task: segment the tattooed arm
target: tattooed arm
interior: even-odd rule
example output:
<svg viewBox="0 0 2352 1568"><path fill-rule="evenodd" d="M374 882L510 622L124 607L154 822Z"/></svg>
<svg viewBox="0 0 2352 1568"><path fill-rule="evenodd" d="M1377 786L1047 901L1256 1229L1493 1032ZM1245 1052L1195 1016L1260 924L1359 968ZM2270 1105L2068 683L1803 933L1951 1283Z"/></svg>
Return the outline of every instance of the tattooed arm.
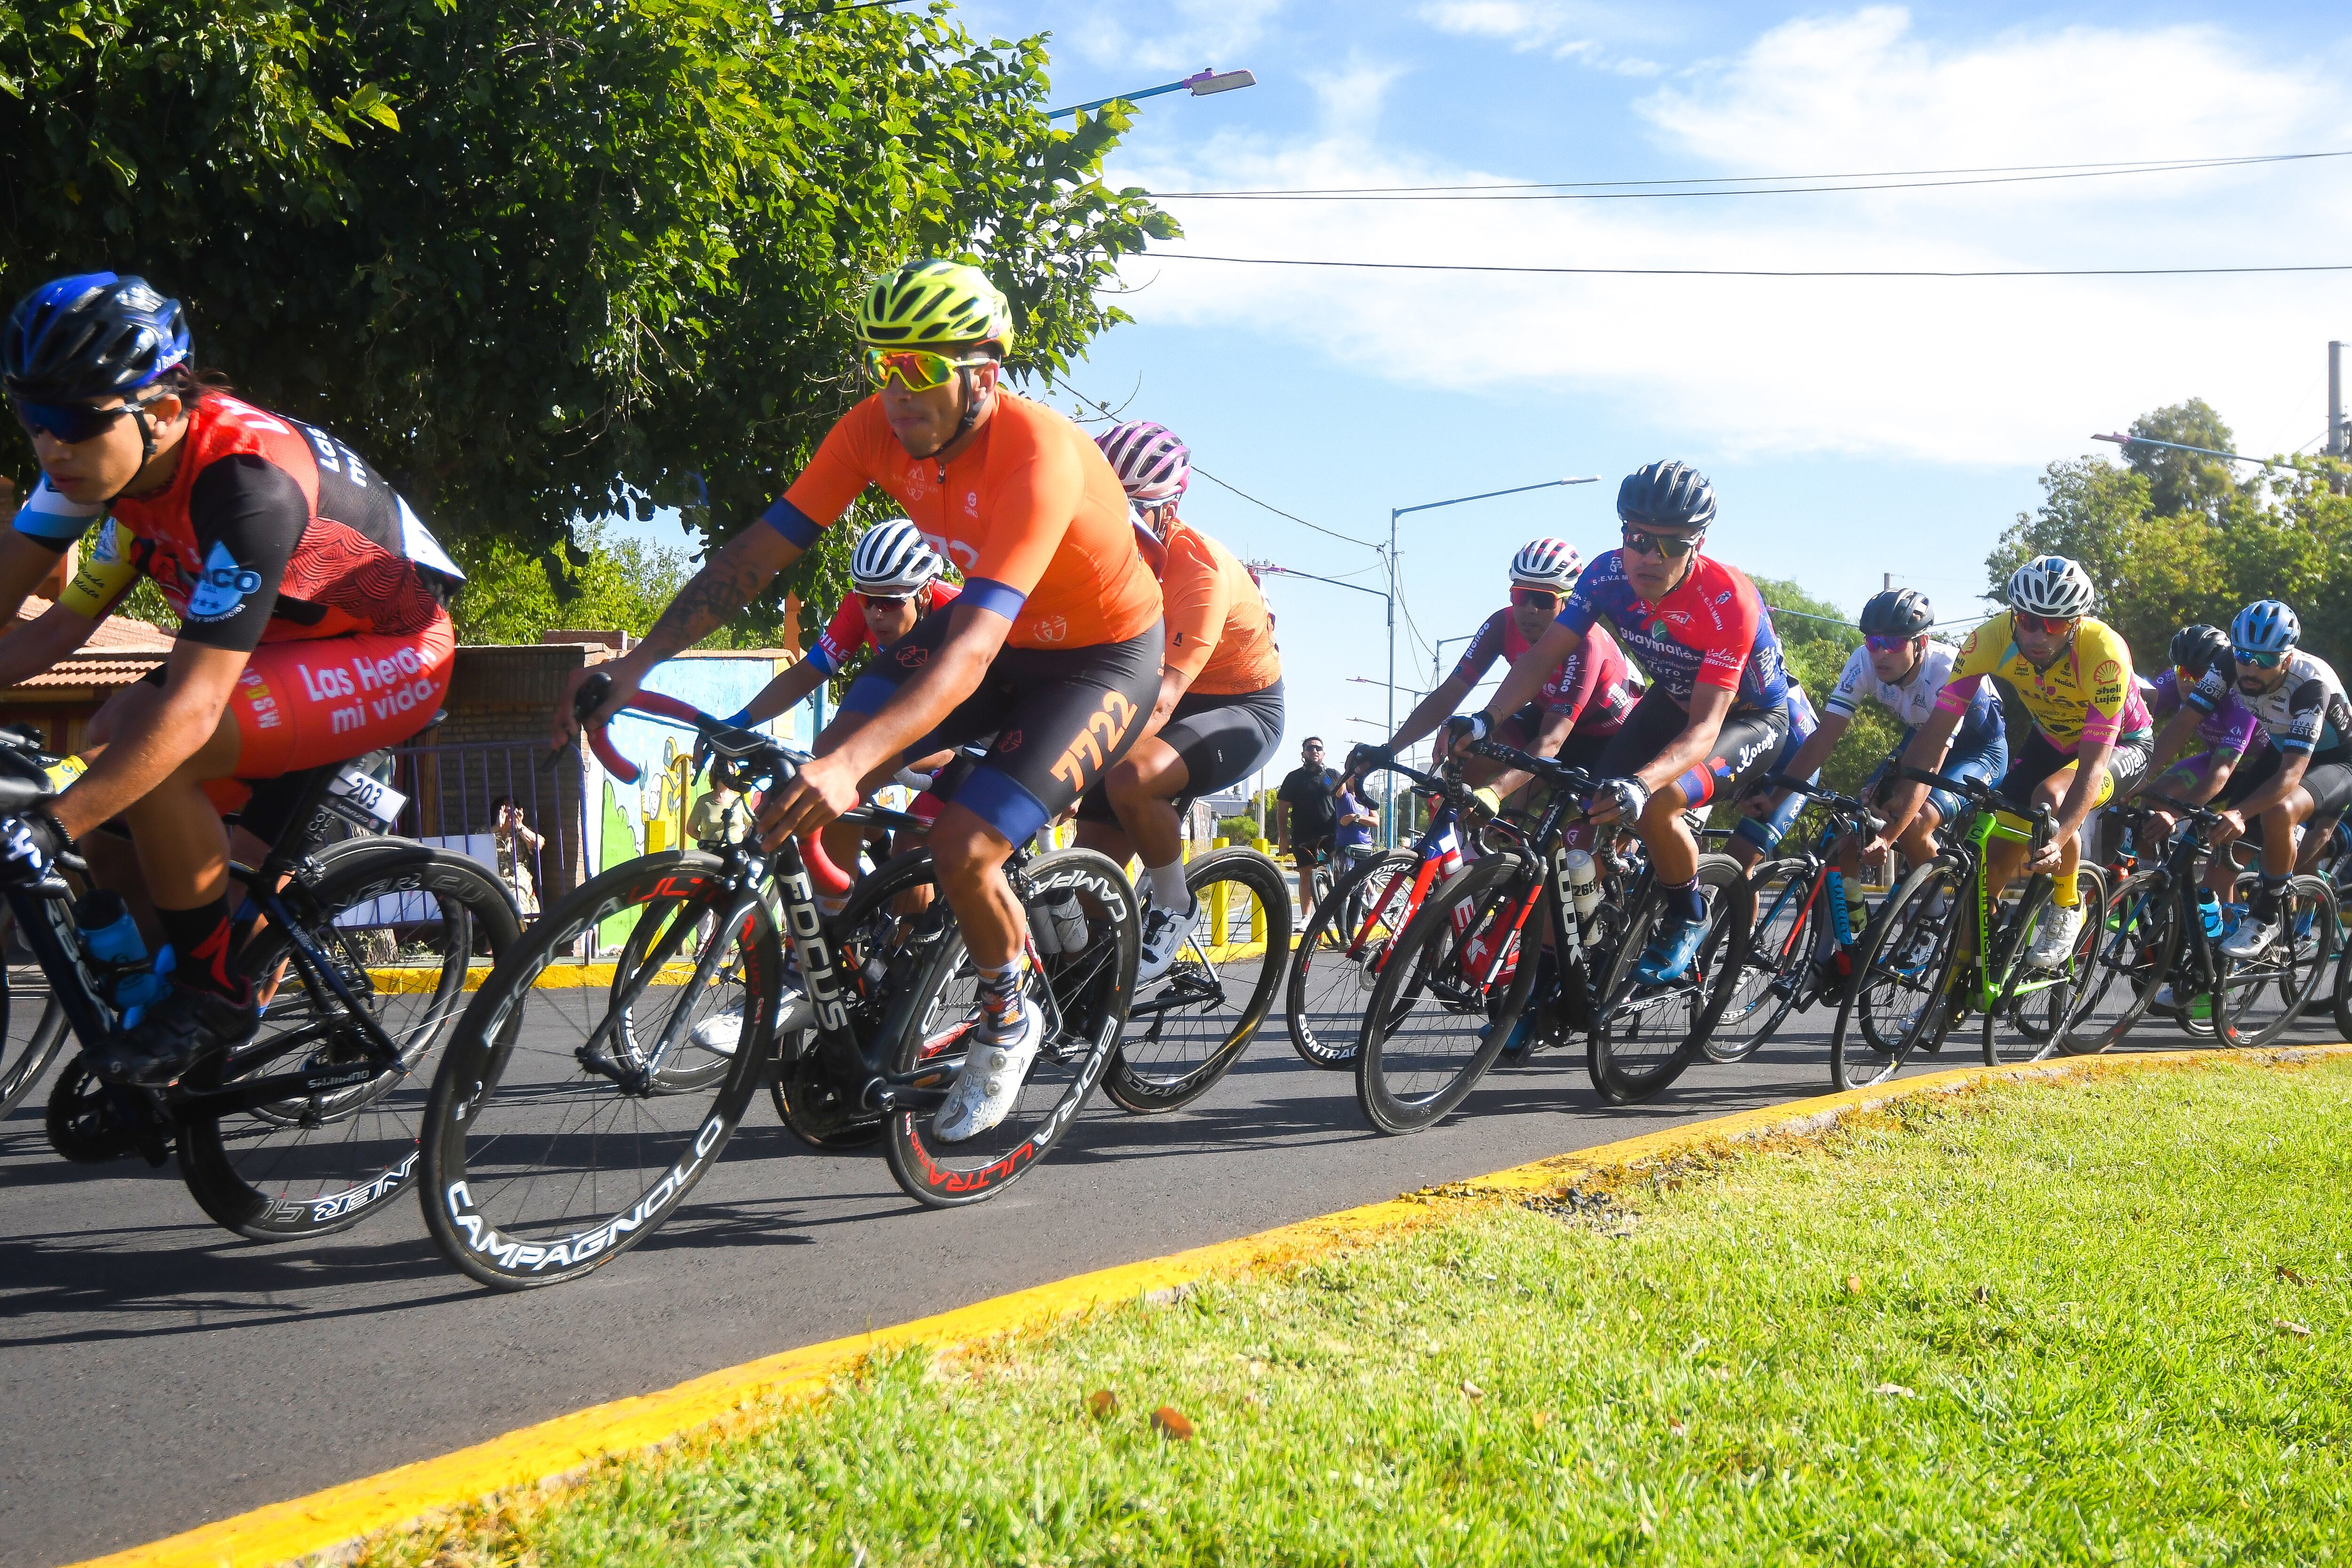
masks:
<svg viewBox="0 0 2352 1568"><path fill-rule="evenodd" d="M699 571L678 593L643 640L621 658L572 672L554 716L550 743L558 749L577 736L580 727L573 715L573 694L593 671L604 671L614 679L611 692L594 718L604 720L631 700L654 668L698 643L738 614L803 552L773 528L755 522L708 558Z"/></svg>

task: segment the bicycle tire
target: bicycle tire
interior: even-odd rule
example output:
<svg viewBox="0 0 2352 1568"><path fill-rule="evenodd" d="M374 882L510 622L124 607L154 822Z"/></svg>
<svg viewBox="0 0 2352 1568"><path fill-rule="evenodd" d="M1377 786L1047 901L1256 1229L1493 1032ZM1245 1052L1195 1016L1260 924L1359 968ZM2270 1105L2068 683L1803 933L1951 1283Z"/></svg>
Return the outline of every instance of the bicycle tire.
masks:
<svg viewBox="0 0 2352 1568"><path fill-rule="evenodd" d="M485 941L493 963L520 941L520 928L512 898L488 871L467 857L427 846L386 841L333 858L314 880L291 882L283 894L310 944L334 964L342 981L397 1047L403 1066L356 1087L187 1122L176 1140L182 1177L203 1212L226 1229L259 1241L301 1240L349 1229L404 1195L415 1173L431 1056L446 1045L464 1007L476 939ZM287 964L291 941L281 928L263 931L237 957L248 977L279 976L255 1039L190 1079L191 1087L215 1087L244 1076L287 1070L294 1060L367 1059L334 994ZM394 965L390 974L366 963L344 918L358 910L376 911L385 898L394 899L394 916L406 916L415 899L421 920L394 919L387 924L440 928L438 963Z"/></svg>
<svg viewBox="0 0 2352 1568"><path fill-rule="evenodd" d="M45 999L38 1012L33 1014L21 1038L9 1033L9 1027L33 1010L21 1005L37 994L0 984L0 1118L4 1118L29 1096L58 1055L69 1032L64 1009L53 998Z"/></svg>
<svg viewBox="0 0 2352 1568"><path fill-rule="evenodd" d="M1696 880L1706 903L1706 932L1686 979L1654 987L1638 987L1633 975L1665 895L1654 879L1629 917L1594 1014L1587 1054L1588 1076L1597 1090L1612 1103L1639 1103L1664 1091L1703 1055L1704 1039L1719 1018L1745 962L1747 942L1755 921L1745 869L1727 855L1701 855ZM1667 1033L1652 1033L1654 1012L1665 1015Z"/></svg>
<svg viewBox="0 0 2352 1568"><path fill-rule="evenodd" d="M1159 1113L1180 1108L1211 1089L1246 1051L1271 1009L1290 958L1290 901L1283 871L1271 858L1253 849L1231 847L1196 858L1186 867L1186 886L1200 901L1202 922L1214 921L1222 906L1225 928L1205 944L1190 938L1171 970L1158 980L1139 984L1128 1023L1102 1080L1106 1096L1131 1114ZM1225 1015L1225 969L1231 967L1234 980L1248 987L1241 1005ZM1241 889L1246 899L1237 911L1231 893L1218 900L1211 896L1220 882ZM1265 938L1257 942L1248 899L1262 914ZM1201 1019L1205 1029L1187 1029L1186 1019ZM1139 1016L1152 1019L1141 1033L1134 1027Z"/></svg>
<svg viewBox="0 0 2352 1568"><path fill-rule="evenodd" d="M1870 1087L1895 1077L1913 1054L1930 1042L1940 1044L1942 1029L1948 1026L1948 994L1958 957L1958 931L1950 913L1966 909L1973 879L1958 863L1941 858L1915 868L1885 901L1857 945L1853 973L1831 1032L1831 1076L1834 1087L1842 1090Z"/></svg>
<svg viewBox="0 0 2352 1568"><path fill-rule="evenodd" d="M2320 875L2304 874L2292 877L2279 894L2283 931L2268 951L2252 959L2231 959L2223 964L2213 1012L2218 1043L2240 1049L2266 1045L2286 1030L2312 1002L2335 956L2340 910L2333 887ZM2274 1010L2270 1002L2273 991L2278 993Z"/></svg>
<svg viewBox="0 0 2352 1568"><path fill-rule="evenodd" d="M419 1195L432 1238L452 1266L488 1288L514 1290L573 1280L612 1261L671 1220L736 1130L771 1058L785 984L782 939L765 900L751 889L730 889L730 872L718 858L697 850L667 850L634 860L593 877L540 917L478 992L444 1058L427 1103ZM587 964L570 984L541 984L551 967L583 940L598 944L605 925L649 904L685 899L739 906L694 959L697 975L713 973L731 950L744 956L740 993L715 998L690 975L671 1005L681 1032L711 1004L740 1003L731 1071L705 1091L651 1093L644 1059L624 1060L604 1046L614 1032L599 1028L612 1010L610 982ZM672 953L655 948L636 977L650 990Z"/></svg>
<svg viewBox="0 0 2352 1568"><path fill-rule="evenodd" d="M1043 959L1032 972L1033 994L1047 1013L1048 1039L1029 1069L1020 1100L996 1128L954 1144L944 1143L930 1134L930 1110L903 1110L889 1117L885 1156L902 1189L927 1207L957 1207L988 1200L1024 1176L1060 1141L1107 1069L1129 1016L1139 951L1139 909L1122 868L1098 851L1070 847L1042 856L1010 879L1024 907L1048 895L1075 894L1090 931L1080 952ZM963 1058L958 1048L977 1028L977 984L960 931L949 919L919 959L913 982L895 994L882 1037L887 1070L902 1076L935 1068L917 1088L945 1088Z"/></svg>
<svg viewBox="0 0 2352 1568"><path fill-rule="evenodd" d="M862 1047L871 1051L887 1011L893 984L919 915L917 911L894 912L889 906L919 887L932 889L932 905L940 907L935 864L928 847L899 852L858 879L842 910L825 922L843 984L845 1009ZM785 1028L780 1034L777 1071L769 1079L770 1096L781 1121L794 1136L815 1150L835 1151L870 1146L887 1135L887 1116L852 1103L814 1052L814 1028Z"/></svg>
<svg viewBox="0 0 2352 1568"><path fill-rule="evenodd" d="M2130 874L2105 893L2098 911L2094 946L2075 953L2081 980L2060 1049L2070 1055L2099 1055L2121 1042L2149 1013L2156 994L2173 974L2183 938L2179 919L2178 894L2167 869L2153 868Z"/></svg>
<svg viewBox="0 0 2352 1568"><path fill-rule="evenodd" d="M1514 923L1532 887L1533 870L1517 850L1484 856L1430 893L1393 942L1366 1005L1356 1068L1359 1103L1373 1128L1394 1136L1423 1131L1455 1110L1497 1058L1528 1002L1538 967L1532 953L1521 947L1510 977L1474 990L1471 984L1446 984L1445 975L1483 935L1492 936L1507 920ZM1402 1031L1417 1017L1438 1027L1406 1037ZM1466 903L1473 907L1467 923L1457 928L1454 911ZM1441 1054L1433 1043L1443 1038L1455 1042Z"/></svg>
<svg viewBox="0 0 2352 1568"><path fill-rule="evenodd" d="M2070 951L2065 981L2020 996L2015 988L2027 973L2021 967L2011 972L2000 1000L1987 1016L1984 1026L1990 1031L1996 1019L2006 1019L2015 1034L2031 1047L2030 1050L2003 1049L1996 1036L1988 1036L1992 1059L2032 1060L2066 1052L2063 1044L2068 1023L2075 1013L2081 982L2090 974L2102 931L2093 917L2105 914L2106 883L2102 868L2084 863L2076 868L2078 908L2084 911ZM2045 904L2040 919L2048 919L2054 904Z"/></svg>
<svg viewBox="0 0 2352 1568"><path fill-rule="evenodd" d="M1395 849L1365 859L1335 882L1331 893L1319 901L1305 926L1293 958L1286 989L1286 1029L1295 1052L1310 1066L1330 1071L1352 1068L1360 1047L1361 999L1377 983L1376 954L1384 943L1368 943L1361 953L1349 952L1368 917L1399 890L1400 876L1407 887L1417 858L1411 849Z"/></svg>
<svg viewBox="0 0 2352 1568"><path fill-rule="evenodd" d="M1809 907L1805 900L1817 865L1808 857L1790 857L1761 863L1749 873L1750 897L1757 911L1746 957L1722 1016L1702 1047L1711 1059L1723 1064L1743 1059L1767 1042L1796 1007L1819 939L1820 900Z"/></svg>

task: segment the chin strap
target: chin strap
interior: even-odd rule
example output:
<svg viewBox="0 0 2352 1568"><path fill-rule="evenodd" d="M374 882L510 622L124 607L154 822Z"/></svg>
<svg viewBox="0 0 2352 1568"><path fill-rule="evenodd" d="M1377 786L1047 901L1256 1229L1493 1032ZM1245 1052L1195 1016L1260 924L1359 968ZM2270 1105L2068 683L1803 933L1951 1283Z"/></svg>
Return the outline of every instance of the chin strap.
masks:
<svg viewBox="0 0 2352 1568"><path fill-rule="evenodd" d="M122 488L106 500L102 506L109 508L126 494L156 455L158 447L153 426L146 412L146 405L143 401L128 405L142 442L142 455L139 468Z"/></svg>
<svg viewBox="0 0 2352 1568"><path fill-rule="evenodd" d="M958 374L965 406L956 430L930 452L919 455L921 461L935 458L950 446L963 438L975 426L985 405L985 400L976 395L973 384L973 367L967 366L959 368Z"/></svg>

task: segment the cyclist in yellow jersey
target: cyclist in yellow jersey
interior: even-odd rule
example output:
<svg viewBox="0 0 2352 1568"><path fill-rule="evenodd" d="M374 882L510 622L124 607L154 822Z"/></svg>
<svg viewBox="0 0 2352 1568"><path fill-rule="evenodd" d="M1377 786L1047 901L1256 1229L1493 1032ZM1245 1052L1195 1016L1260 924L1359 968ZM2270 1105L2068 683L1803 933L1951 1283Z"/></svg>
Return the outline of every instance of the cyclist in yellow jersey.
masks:
<svg viewBox="0 0 2352 1568"><path fill-rule="evenodd" d="M2003 795L2026 806L2053 805L2056 817L2053 840L2027 866L2021 847L1996 840L1985 875L1996 891L2023 870L2053 873L2054 911L2038 926L2027 962L2049 969L2063 964L2083 921L2077 882L2080 827L2096 807L2137 787L2147 775L2155 737L2153 722L2135 679L2129 649L2119 633L2088 615L2096 590L2080 565L2063 557L2042 555L2014 573L2007 588L2011 608L1979 626L1964 643L1928 721L1920 726L1903 759L1908 767L1933 768L1985 676L2005 682L2034 723L1998 787ZM1877 854L1895 840L1927 795L1927 786L1907 782L1887 801L1887 822L1868 850Z"/></svg>

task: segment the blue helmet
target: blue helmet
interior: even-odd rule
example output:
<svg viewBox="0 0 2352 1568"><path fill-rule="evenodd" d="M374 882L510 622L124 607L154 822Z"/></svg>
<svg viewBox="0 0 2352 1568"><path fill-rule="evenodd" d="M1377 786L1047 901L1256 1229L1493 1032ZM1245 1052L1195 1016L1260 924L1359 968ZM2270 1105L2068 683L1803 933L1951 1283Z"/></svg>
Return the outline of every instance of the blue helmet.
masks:
<svg viewBox="0 0 2352 1568"><path fill-rule="evenodd" d="M128 398L192 356L191 338L180 302L161 295L141 278L98 272L58 279L28 293L16 306L0 338L0 378L9 394L30 402L82 403L114 395Z"/></svg>
<svg viewBox="0 0 2352 1568"><path fill-rule="evenodd" d="M2230 636L2234 648L2252 653L2280 653L2296 647L2300 639L2300 623L2295 614L2287 605L2273 599L2247 604L2233 619Z"/></svg>

